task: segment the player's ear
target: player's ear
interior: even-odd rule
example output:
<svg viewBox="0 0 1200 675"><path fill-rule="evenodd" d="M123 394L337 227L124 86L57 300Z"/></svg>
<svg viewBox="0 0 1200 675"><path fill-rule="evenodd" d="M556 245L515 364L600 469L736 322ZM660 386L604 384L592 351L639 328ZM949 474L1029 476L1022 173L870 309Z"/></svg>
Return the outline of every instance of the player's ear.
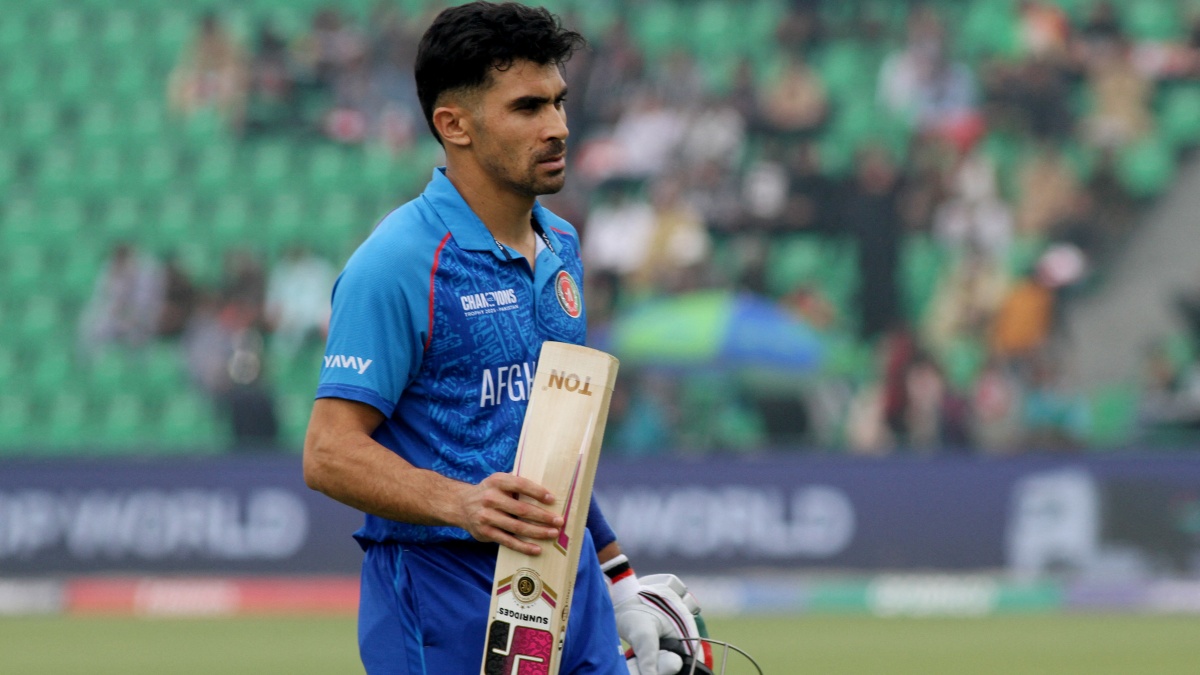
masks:
<svg viewBox="0 0 1200 675"><path fill-rule="evenodd" d="M469 112L467 108L457 105L446 105L435 108L432 117L433 123L444 143L462 147L470 145L471 139L470 133Z"/></svg>

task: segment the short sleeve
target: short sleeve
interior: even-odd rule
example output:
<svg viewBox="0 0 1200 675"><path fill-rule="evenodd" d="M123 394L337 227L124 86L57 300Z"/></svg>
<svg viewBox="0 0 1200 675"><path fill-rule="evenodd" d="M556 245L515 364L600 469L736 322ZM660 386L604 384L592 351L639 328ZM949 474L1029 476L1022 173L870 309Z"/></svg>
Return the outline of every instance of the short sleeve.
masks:
<svg viewBox="0 0 1200 675"><path fill-rule="evenodd" d="M372 405L387 417L391 416L403 391L419 369L422 350L421 335L425 329L410 300L416 289L406 289L403 277L383 260L375 264L370 253L361 250L350 261L334 286L329 333L316 397L349 399Z"/></svg>
<svg viewBox="0 0 1200 675"><path fill-rule="evenodd" d="M604 516L594 495L593 495L590 504L586 528L591 532L596 550L599 551L618 539L616 535Z"/></svg>

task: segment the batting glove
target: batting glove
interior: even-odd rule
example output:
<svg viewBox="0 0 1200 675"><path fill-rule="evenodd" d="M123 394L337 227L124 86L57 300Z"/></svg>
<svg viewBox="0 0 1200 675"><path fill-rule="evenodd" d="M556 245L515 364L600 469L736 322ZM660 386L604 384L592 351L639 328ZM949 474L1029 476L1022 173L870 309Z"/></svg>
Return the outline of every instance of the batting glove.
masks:
<svg viewBox="0 0 1200 675"><path fill-rule="evenodd" d="M626 656L630 675L677 675L697 661L696 673L710 673L711 663L697 638L701 636L696 620L700 607L684 583L674 575L651 575L639 580L623 554L601 566L610 580L610 591L615 611L618 634L631 647Z"/></svg>

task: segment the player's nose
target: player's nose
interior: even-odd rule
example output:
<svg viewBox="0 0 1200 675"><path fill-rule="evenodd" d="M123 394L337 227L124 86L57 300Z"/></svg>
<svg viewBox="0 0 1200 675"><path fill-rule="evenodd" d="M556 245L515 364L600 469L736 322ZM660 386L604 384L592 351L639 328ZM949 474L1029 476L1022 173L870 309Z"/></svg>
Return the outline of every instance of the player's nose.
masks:
<svg viewBox="0 0 1200 675"><path fill-rule="evenodd" d="M566 117L565 110L552 110L548 116L546 125L543 130L543 140L565 140L569 135L569 129L566 122Z"/></svg>

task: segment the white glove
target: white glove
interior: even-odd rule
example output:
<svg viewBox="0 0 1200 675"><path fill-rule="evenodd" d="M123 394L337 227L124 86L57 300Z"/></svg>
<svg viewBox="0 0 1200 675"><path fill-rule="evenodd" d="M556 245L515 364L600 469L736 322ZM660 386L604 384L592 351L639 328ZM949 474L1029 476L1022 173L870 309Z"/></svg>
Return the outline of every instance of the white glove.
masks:
<svg viewBox="0 0 1200 675"><path fill-rule="evenodd" d="M663 638L682 640L684 650L695 657L700 647L698 642L682 638L697 638L699 634L694 615L699 612L698 604L683 582L674 575L651 575L639 580L632 572L624 555L604 565L606 571L624 569L610 586L619 636L630 645L633 656L626 661L631 675L678 675L684 666L684 659L678 654L660 649L660 643Z"/></svg>

